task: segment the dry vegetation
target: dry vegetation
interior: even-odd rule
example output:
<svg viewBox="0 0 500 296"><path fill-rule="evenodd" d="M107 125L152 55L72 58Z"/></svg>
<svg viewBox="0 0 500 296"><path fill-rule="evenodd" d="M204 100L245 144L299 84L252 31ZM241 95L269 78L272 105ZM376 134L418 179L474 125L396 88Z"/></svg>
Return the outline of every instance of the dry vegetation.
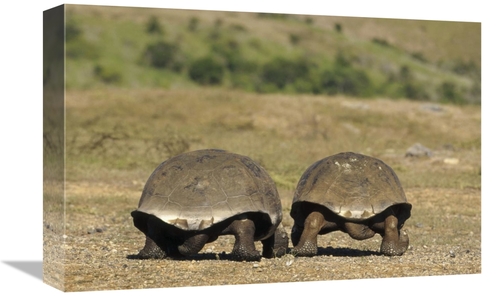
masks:
<svg viewBox="0 0 500 296"><path fill-rule="evenodd" d="M258 95L217 89L185 90L156 90L112 90L68 91L66 116L67 172L65 219L61 219L61 201L52 197L62 188L46 180L44 207L44 279L47 283L68 291L303 281L341 279L420 276L481 273L481 114L479 106L432 105L410 101L362 100L340 97L312 96ZM284 226L289 232L292 222L288 214L294 186L303 171L315 160L338 152L350 150L379 157L395 169L413 206L412 216L405 227L409 234L411 247L403 256L392 258L381 256L378 252L380 237L364 241L354 241L341 232L319 237L320 254L312 258L295 258L290 255L276 259L264 259L257 263L228 261L226 255L231 249L232 237L224 237L206 246L198 256L184 260L131 260L126 257L136 253L143 247L144 237L133 225L130 213L137 205L142 188L151 171L164 159L181 152L210 147L221 148L249 156L263 165L277 183L284 208ZM406 149L418 142L434 151L431 157L405 158Z"/></svg>

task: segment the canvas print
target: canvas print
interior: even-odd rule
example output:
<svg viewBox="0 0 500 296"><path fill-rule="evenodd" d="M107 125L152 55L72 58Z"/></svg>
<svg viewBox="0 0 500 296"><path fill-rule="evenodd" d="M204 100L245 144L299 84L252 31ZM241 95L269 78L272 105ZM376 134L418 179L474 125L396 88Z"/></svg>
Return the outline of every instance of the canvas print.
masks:
<svg viewBox="0 0 500 296"><path fill-rule="evenodd" d="M47 284L64 291L114 290L431 276L481 273L481 23L285 14L77 5L62 5L44 12L43 123L44 182L43 209L43 280Z"/></svg>

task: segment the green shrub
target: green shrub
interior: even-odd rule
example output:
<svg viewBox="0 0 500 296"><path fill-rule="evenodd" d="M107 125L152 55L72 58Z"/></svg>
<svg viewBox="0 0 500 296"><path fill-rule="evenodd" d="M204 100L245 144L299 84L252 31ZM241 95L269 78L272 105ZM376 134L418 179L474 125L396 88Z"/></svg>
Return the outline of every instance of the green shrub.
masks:
<svg viewBox="0 0 500 296"><path fill-rule="evenodd" d="M469 62L465 62L461 60L457 60L452 63L452 64L451 68L453 72L459 75L475 77L480 77L481 73L481 69L475 63L471 61Z"/></svg>
<svg viewBox="0 0 500 296"><path fill-rule="evenodd" d="M342 33L342 25L339 23L335 23L335 24L334 26L337 33Z"/></svg>
<svg viewBox="0 0 500 296"><path fill-rule="evenodd" d="M456 84L452 82L443 82L438 88L439 93L441 96L441 101L447 103L462 104L466 103L463 95L457 88Z"/></svg>
<svg viewBox="0 0 500 296"><path fill-rule="evenodd" d="M424 101L429 99L429 96L426 90L425 91L425 86L414 81L407 81L401 85L401 93L404 98L407 98L413 100Z"/></svg>
<svg viewBox="0 0 500 296"><path fill-rule="evenodd" d="M182 70L182 59L180 51L176 44L170 43L164 41L160 41L155 43L148 45L143 55L145 59L147 64L153 67L158 68L164 68L179 72Z"/></svg>
<svg viewBox="0 0 500 296"><path fill-rule="evenodd" d="M322 92L326 93L330 95L337 94L344 94L354 96L368 96L371 90L371 83L369 77L364 71L349 67L334 67L333 69L325 70L321 75L321 84Z"/></svg>
<svg viewBox="0 0 500 296"><path fill-rule="evenodd" d="M321 92L331 95L336 94L344 94L354 96L369 96L373 91L370 79L368 75L365 71L353 67L350 61L343 53L338 53L332 67L323 71L320 75L319 82L321 88Z"/></svg>
<svg viewBox="0 0 500 296"><path fill-rule="evenodd" d="M155 16L151 16L146 25L146 31L150 34L158 34L162 35L164 32L164 31L157 17Z"/></svg>
<svg viewBox="0 0 500 296"><path fill-rule="evenodd" d="M391 47L391 46L387 40L378 38L374 37L376 38L372 38L372 42L379 45L386 47Z"/></svg>
<svg viewBox="0 0 500 296"><path fill-rule="evenodd" d="M195 17L191 17L189 21L188 28L189 31L193 32L197 31L199 24L199 18Z"/></svg>
<svg viewBox="0 0 500 296"><path fill-rule="evenodd" d="M224 73L224 67L223 63L217 60L211 56L200 58L192 63L189 69L189 77L194 81L200 84L207 85L212 85L221 84L223 79Z"/></svg>
<svg viewBox="0 0 500 296"><path fill-rule="evenodd" d="M65 40L66 42L70 42L77 39L82 35L82 31L80 27L77 25L75 21L70 21L66 24L65 31Z"/></svg>
<svg viewBox="0 0 500 296"><path fill-rule="evenodd" d="M221 57L224 60L226 68L231 72L235 72L239 70L244 61L244 57L240 54L240 45L235 39L231 38L230 39L224 40L220 39L212 44L211 49L214 54Z"/></svg>
<svg viewBox="0 0 500 296"><path fill-rule="evenodd" d="M110 67L102 67L104 66L97 64L94 68L94 73L95 77L99 79L101 81L107 84L114 84L118 83L122 81L122 76L120 72L118 70L109 68Z"/></svg>
<svg viewBox="0 0 500 296"><path fill-rule="evenodd" d="M314 78L309 75L308 77L302 78L297 79L293 84L289 84L285 89L286 90L293 93L302 93L309 94L313 93L316 94L320 93L320 90Z"/></svg>
<svg viewBox="0 0 500 296"><path fill-rule="evenodd" d="M415 59L421 62L425 63L429 62L428 61L423 54L424 53L418 52L414 52L416 53L412 53L411 56Z"/></svg>
<svg viewBox="0 0 500 296"><path fill-rule="evenodd" d="M68 58L73 59L85 58L93 60L98 58L100 54L98 47L84 38L83 32L79 25L76 24L75 21L69 21L65 27L66 55Z"/></svg>
<svg viewBox="0 0 500 296"><path fill-rule="evenodd" d="M290 43L293 45L298 45L300 43L301 39L301 37L297 34L291 33L289 36Z"/></svg>
<svg viewBox="0 0 500 296"><path fill-rule="evenodd" d="M429 99L429 95L424 85L416 80L410 67L406 65L402 65L397 76L392 78L392 82L398 85L397 89L396 96L406 98L413 100L425 100Z"/></svg>
<svg viewBox="0 0 500 296"><path fill-rule="evenodd" d="M284 89L287 84L293 84L296 80L301 79L307 79L311 65L307 60L303 59L294 60L278 57L263 66L261 73L261 79L265 84L269 84L273 85L278 89Z"/></svg>
<svg viewBox="0 0 500 296"><path fill-rule="evenodd" d="M314 23L314 19L310 17L306 17L305 19L305 23L309 25L313 25Z"/></svg>

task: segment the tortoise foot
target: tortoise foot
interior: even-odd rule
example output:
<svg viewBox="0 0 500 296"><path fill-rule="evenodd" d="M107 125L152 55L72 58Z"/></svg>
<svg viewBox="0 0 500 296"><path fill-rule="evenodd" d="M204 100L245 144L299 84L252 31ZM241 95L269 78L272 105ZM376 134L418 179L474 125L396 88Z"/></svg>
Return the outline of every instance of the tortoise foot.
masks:
<svg viewBox="0 0 500 296"><path fill-rule="evenodd" d="M311 257L316 255L317 253L317 245L309 241L306 241L302 246L298 246L294 248L291 250L291 254L295 256L306 257Z"/></svg>
<svg viewBox="0 0 500 296"><path fill-rule="evenodd" d="M232 256L234 260L241 261L256 261L260 260L261 256L260 252L256 250L254 242L255 226L253 221L249 219L234 220L229 227L229 231L235 236L235 242L233 247Z"/></svg>
<svg viewBox="0 0 500 296"><path fill-rule="evenodd" d="M236 250L234 250L231 254L233 260L238 261L258 261L261 259L261 255L259 251L255 250L248 250L240 248Z"/></svg>
<svg viewBox="0 0 500 296"><path fill-rule="evenodd" d="M385 229L381 246L380 250L382 254L389 256L399 256L403 254L407 249L409 245L409 240L408 236L405 231L398 229L398 222L397 218L393 215L389 215L385 220Z"/></svg>
<svg viewBox="0 0 500 296"><path fill-rule="evenodd" d="M144 247L137 255L133 256L138 259L162 259L167 257L167 253L154 242L151 238L147 237L146 238L146 242Z"/></svg>
<svg viewBox="0 0 500 296"><path fill-rule="evenodd" d="M405 231L401 231L399 236L399 240L392 240L384 238L381 245L380 252L385 255L388 256L400 256L404 254L408 248L409 244L409 238L406 232Z"/></svg>

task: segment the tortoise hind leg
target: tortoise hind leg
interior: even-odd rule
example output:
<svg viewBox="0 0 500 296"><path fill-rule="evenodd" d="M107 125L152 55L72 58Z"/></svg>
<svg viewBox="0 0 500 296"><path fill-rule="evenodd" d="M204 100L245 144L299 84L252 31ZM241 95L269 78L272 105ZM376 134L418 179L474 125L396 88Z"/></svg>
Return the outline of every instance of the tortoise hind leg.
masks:
<svg viewBox="0 0 500 296"><path fill-rule="evenodd" d="M234 220L223 232L223 234L233 234L235 237L235 241L233 249L231 254L234 259L240 261L256 261L260 260L261 256L260 252L256 250L254 241L255 227L254 222L249 219L243 219L239 220Z"/></svg>
<svg viewBox="0 0 500 296"><path fill-rule="evenodd" d="M307 217L304 222L304 228L294 225L292 231L292 242L294 245L292 252L293 255L298 256L313 256L317 254L317 236L325 224L325 219L323 215L319 212L311 212ZM296 239L300 237L299 241Z"/></svg>
<svg viewBox="0 0 500 296"><path fill-rule="evenodd" d="M141 250L139 252L135 257L139 259L162 259L167 257L167 253L154 242L150 237L146 236L146 240L144 248Z"/></svg>
<svg viewBox="0 0 500 296"><path fill-rule="evenodd" d="M178 251L176 246L172 240L163 233L162 222L157 218L152 216L148 218L145 224L145 229L144 229L146 236L145 246L143 248L136 256L137 258L142 259L161 259L169 257L175 257L180 255Z"/></svg>
<svg viewBox="0 0 500 296"><path fill-rule="evenodd" d="M409 245L409 239L407 234L403 231L400 232L398 225L398 219L393 215L389 215L385 220L385 227L384 231L383 238L380 250L384 255L393 256L399 256L403 254L407 249Z"/></svg>

